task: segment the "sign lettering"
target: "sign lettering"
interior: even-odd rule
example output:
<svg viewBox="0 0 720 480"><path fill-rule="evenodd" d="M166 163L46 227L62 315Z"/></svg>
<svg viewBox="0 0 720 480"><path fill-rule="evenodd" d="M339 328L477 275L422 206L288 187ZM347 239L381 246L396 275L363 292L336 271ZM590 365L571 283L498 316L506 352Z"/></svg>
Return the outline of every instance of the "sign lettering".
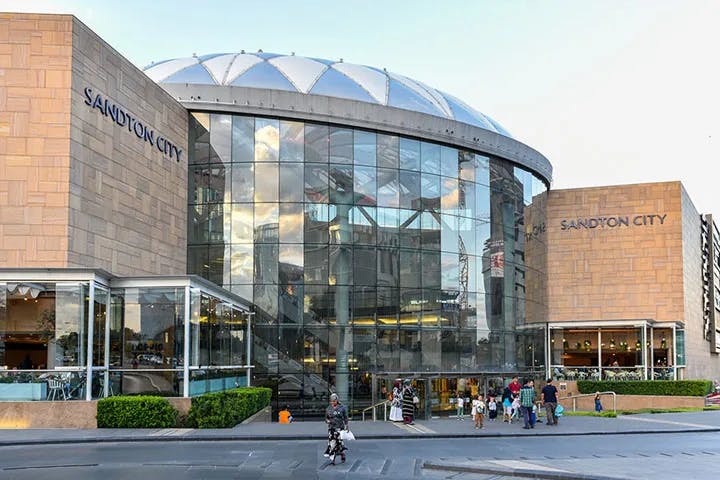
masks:
<svg viewBox="0 0 720 480"><path fill-rule="evenodd" d="M663 225L667 218L667 214L642 214L644 215L625 216L593 217L570 219L562 219L560 222L561 230L586 229L594 229L598 228L603 229L609 228L609 229L626 227L641 226Z"/></svg>
<svg viewBox="0 0 720 480"><path fill-rule="evenodd" d="M116 125L127 128L128 132L135 135L141 140L155 147L167 157L180 162L183 150L165 137L160 135L156 135L154 130L149 126L133 115L121 106L99 93L94 93L91 87L84 88L85 100L85 104L100 111L105 117L109 117Z"/></svg>

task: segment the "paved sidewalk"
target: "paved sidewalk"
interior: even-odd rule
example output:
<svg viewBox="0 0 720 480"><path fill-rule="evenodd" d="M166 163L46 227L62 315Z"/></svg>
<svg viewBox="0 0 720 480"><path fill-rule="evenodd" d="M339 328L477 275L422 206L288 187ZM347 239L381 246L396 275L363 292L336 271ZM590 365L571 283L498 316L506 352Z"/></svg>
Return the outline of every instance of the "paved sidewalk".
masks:
<svg viewBox="0 0 720 480"><path fill-rule="evenodd" d="M439 438L543 436L594 435L670 433L710 431L720 431L720 411L670 414L651 414L622 416L615 418L563 416L557 426L549 426L541 422L532 430L523 430L520 423L508 424L498 420L494 422L486 421L483 429L475 430L469 416L462 421L455 418L418 421L413 425L405 425L388 422L351 421L351 429L358 440L406 438ZM0 446L51 443L85 443L98 442L161 441L294 440L317 440L326 438L326 425L321 421L299 421L292 424L262 423L240 425L232 429L12 429L0 429Z"/></svg>

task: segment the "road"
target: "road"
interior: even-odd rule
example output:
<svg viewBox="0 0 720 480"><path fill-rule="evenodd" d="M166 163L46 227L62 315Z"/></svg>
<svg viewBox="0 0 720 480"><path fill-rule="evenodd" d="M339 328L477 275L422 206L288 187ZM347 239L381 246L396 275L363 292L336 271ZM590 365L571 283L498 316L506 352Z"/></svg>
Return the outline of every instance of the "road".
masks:
<svg viewBox="0 0 720 480"><path fill-rule="evenodd" d="M639 479L667 479L711 477L720 467L720 433L716 432L601 435L548 437L519 437L497 438L361 440L352 442L346 465L330 466L322 455L323 443L316 441L206 441L93 443L10 446L0 447L0 479L104 479L235 479L408 479L413 478L470 480L515 478L511 476L461 473L423 469L425 463L450 463L472 465L518 466L527 469L553 467L567 472Z"/></svg>

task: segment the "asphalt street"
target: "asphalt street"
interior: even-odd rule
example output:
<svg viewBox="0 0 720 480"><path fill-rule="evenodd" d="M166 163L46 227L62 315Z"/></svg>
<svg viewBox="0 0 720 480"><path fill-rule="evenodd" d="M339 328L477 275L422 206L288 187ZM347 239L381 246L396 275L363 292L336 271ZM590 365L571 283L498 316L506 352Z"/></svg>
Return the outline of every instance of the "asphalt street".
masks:
<svg viewBox="0 0 720 480"><path fill-rule="evenodd" d="M670 479L715 476L720 466L720 432L697 432L691 433L576 435L544 437L412 438L381 440L358 440L349 444L351 448L345 464L331 466L322 455L324 443L318 440L141 442L62 444L42 444L0 447L0 478L24 480L37 479L174 479L355 479L416 478L491 479L519 478L512 475L467 473L458 472L464 467L493 467L496 472L506 468L523 469L562 475L566 478L580 478L584 475L630 479ZM441 470L430 470L430 465L441 465Z"/></svg>

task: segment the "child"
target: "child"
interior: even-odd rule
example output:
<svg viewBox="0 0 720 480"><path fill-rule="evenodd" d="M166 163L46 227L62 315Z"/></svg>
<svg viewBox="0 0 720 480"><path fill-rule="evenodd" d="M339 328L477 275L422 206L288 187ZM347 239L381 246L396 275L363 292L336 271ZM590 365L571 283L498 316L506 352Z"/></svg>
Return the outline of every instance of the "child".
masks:
<svg viewBox="0 0 720 480"><path fill-rule="evenodd" d="M476 430L483 427L483 420L484 410L485 406L481 395L478 395L478 397L472 401L472 413Z"/></svg>
<svg viewBox="0 0 720 480"><path fill-rule="evenodd" d="M278 413L279 419L279 424L288 424L292 422L293 422L293 418L290 412L289 411L289 405L285 405L285 407Z"/></svg>
<svg viewBox="0 0 720 480"><path fill-rule="evenodd" d="M519 418L519 413L521 404L520 403L519 395L514 395L514 398L512 404L512 414L510 424L514 420L518 420Z"/></svg>
<svg viewBox="0 0 720 480"><path fill-rule="evenodd" d="M512 402L510 397L505 397L503 400L503 422L506 422L511 423L512 413Z"/></svg>
<svg viewBox="0 0 720 480"><path fill-rule="evenodd" d="M594 398L595 406L595 411L599 413L600 412L602 412L603 408L601 403L600 394L599 392L596 392L595 399Z"/></svg>
<svg viewBox="0 0 720 480"><path fill-rule="evenodd" d="M459 420L463 420L464 410L464 399L460 393L458 393L457 400L456 399L457 405L457 416Z"/></svg>
<svg viewBox="0 0 720 480"><path fill-rule="evenodd" d="M496 420L497 414L497 405L496 401L494 397L490 397L488 404L489 417L490 421L494 422Z"/></svg>

